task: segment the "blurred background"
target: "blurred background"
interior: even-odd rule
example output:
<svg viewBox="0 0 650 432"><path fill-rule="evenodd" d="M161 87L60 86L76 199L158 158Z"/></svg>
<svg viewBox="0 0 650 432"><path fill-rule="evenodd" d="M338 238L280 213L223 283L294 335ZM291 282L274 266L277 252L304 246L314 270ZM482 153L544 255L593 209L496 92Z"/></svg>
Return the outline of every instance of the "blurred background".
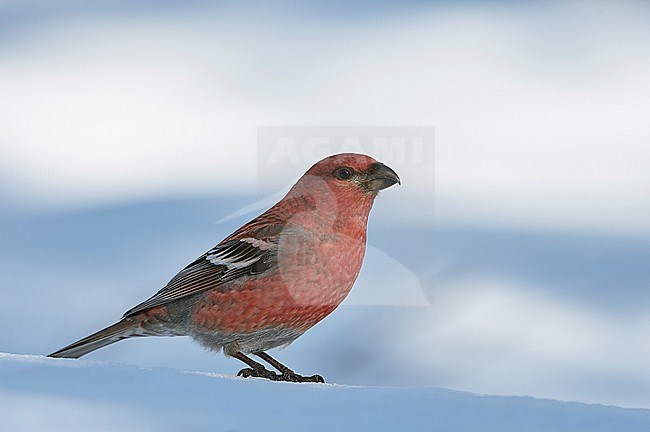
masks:
<svg viewBox="0 0 650 432"><path fill-rule="evenodd" d="M282 191L318 159L318 152L298 150L291 163L271 164L262 131L281 130L290 134L306 126L358 127L376 128L423 126L435 132L422 159L401 158L397 152L374 155L398 171L404 184L382 192L371 215L367 258L357 284L346 304L276 357L303 373L321 373L329 382L366 385L431 385L491 394L514 394L650 408L650 26L650 6L642 1L482 2L275 2L3 0L0 4L0 221L0 351L45 355L118 319L123 312L156 292L181 268L279 198ZM124 341L89 355L87 359L235 374L240 363L206 351L186 338L152 338ZM320 149L336 151L338 143Z"/></svg>

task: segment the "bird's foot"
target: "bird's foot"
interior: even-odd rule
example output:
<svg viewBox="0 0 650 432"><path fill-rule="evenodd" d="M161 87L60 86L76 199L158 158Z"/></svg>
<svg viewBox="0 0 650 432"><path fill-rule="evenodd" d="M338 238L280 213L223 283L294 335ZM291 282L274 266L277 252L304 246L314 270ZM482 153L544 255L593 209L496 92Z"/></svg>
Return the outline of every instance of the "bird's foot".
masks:
<svg viewBox="0 0 650 432"><path fill-rule="evenodd" d="M324 383L325 381L321 375L303 376L298 374L269 355L265 352L261 351L253 352L254 355L258 356L280 372L281 373L274 378L270 378L276 381L297 382L303 382ZM239 353L239 357L243 357L243 354ZM250 360L247 364L251 365ZM245 361L244 359L240 358L240 360ZM259 367L263 367L260 363Z"/></svg>
<svg viewBox="0 0 650 432"><path fill-rule="evenodd" d="M306 382L321 383L325 383L324 379L321 375L303 376L298 374L292 371L287 371L278 376L277 381L298 382Z"/></svg>
<svg viewBox="0 0 650 432"><path fill-rule="evenodd" d="M250 377L265 378L274 381L297 382L302 382L325 383L323 377L319 375L305 376L300 375L292 371L286 371L281 374L276 373L265 368L244 368L238 372L237 376L246 378Z"/></svg>
<svg viewBox="0 0 650 432"><path fill-rule="evenodd" d="M274 372L270 371L262 367L257 368L245 368L239 371L237 375L238 376L246 378L250 377L265 378L270 380L277 381L280 375Z"/></svg>

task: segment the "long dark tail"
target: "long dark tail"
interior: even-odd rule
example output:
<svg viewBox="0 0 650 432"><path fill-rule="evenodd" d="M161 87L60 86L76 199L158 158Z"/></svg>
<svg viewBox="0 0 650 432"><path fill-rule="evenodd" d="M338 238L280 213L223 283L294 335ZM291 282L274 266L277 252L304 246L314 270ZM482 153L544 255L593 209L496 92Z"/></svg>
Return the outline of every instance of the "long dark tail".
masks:
<svg viewBox="0 0 650 432"><path fill-rule="evenodd" d="M127 338L137 336L145 336L141 325L142 321L134 317L125 318L114 324L48 355L48 357L61 358L77 358L103 347Z"/></svg>

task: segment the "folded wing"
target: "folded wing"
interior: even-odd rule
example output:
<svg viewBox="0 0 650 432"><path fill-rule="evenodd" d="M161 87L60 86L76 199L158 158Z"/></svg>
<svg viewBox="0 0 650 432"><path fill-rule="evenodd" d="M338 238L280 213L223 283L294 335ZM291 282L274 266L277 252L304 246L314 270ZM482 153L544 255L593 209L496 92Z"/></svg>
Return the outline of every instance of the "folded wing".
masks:
<svg viewBox="0 0 650 432"><path fill-rule="evenodd" d="M227 282L244 277L252 277L267 271L276 265L276 258L277 244L276 237L265 236L264 238L244 237L237 239L228 239L201 256L181 271L163 288L152 297L126 312L124 317L130 317L144 310L215 288L228 289ZM264 234L269 234L267 229Z"/></svg>

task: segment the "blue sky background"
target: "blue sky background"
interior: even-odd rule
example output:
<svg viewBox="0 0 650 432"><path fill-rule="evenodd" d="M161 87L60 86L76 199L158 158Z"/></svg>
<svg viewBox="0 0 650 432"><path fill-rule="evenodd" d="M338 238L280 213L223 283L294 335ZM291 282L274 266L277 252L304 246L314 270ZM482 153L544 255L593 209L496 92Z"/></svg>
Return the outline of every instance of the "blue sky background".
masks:
<svg viewBox="0 0 650 432"><path fill-rule="evenodd" d="M257 213L240 211L278 193L278 184L267 180L273 169L258 160L258 126L432 126L435 130L435 154L423 164L383 160L400 172L405 184L384 192L372 212L367 262L348 303L278 356L300 371L321 373L331 381L356 384L435 385L493 394L520 394L631 406L650 407L650 314L650 145L650 52L649 7L643 2L559 2L321 3L308 7L296 2L215 3L205 2L74 2L6 1L0 3L0 288L6 307L0 318L0 351L46 354L113 321L165 284L174 273ZM235 373L239 365L181 338L125 341L90 355L96 360ZM315 161L306 156L296 166L278 168L289 183Z"/></svg>

